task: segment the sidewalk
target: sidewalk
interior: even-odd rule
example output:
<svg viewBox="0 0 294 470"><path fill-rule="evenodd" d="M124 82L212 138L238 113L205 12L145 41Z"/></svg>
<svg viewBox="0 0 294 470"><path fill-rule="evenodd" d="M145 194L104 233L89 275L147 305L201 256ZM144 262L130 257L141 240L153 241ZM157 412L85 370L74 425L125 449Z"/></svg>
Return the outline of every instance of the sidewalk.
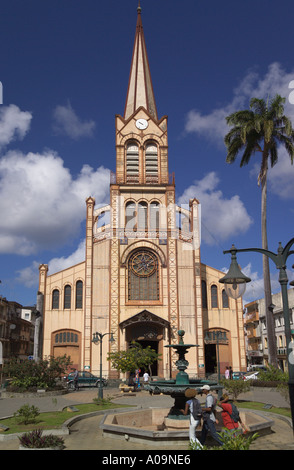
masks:
<svg viewBox="0 0 294 470"><path fill-rule="evenodd" d="M70 435L65 437L66 450L157 450L149 444L136 444L109 438L102 437L102 431L98 428L102 416L96 416L78 421L72 426ZM41 412L61 410L68 406L77 406L82 403L91 403L93 398L97 397L97 389L89 389L58 396L48 397L0 398L0 418L10 416L24 404L28 404L37 406ZM251 446L251 450L294 450L294 436L290 425L290 421L276 415L270 414L275 423L272 429L272 434L258 438ZM117 389L110 389L104 388L104 398L112 397L112 403L136 406L142 406L143 408L154 407L168 407L173 405L173 400L170 396L159 395L151 396L148 392L140 391L134 396L122 395ZM239 397L251 401L257 401L278 406L288 406L283 399L280 394L271 390L263 391L266 389L258 390L253 390ZM9 441L0 442L0 450L14 450L18 449L18 439ZM188 442L187 445L179 446L178 450L188 450ZM205 400L202 396L200 401ZM269 415L265 411L264 415Z"/></svg>

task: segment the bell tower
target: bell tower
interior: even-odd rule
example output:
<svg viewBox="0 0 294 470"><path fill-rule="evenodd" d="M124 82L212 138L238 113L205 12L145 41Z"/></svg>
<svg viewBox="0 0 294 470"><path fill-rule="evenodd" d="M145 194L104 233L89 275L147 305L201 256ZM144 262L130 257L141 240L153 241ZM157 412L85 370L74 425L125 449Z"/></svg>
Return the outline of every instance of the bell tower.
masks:
<svg viewBox="0 0 294 470"><path fill-rule="evenodd" d="M173 184L173 180L169 177L168 166L167 117L158 118L145 41L141 15L141 6L137 10L137 21L131 66L125 107L124 116L116 115L116 176L112 175L112 181L119 185L133 186L134 191L140 185L154 186L155 191L160 185Z"/></svg>

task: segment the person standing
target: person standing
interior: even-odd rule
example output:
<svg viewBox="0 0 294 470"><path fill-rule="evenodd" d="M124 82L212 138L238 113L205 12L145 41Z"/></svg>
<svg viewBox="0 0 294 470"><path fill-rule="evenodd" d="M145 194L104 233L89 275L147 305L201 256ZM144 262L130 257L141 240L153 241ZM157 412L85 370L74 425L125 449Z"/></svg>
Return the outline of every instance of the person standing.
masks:
<svg viewBox="0 0 294 470"><path fill-rule="evenodd" d="M244 435L247 431L245 425L243 424L237 408L234 404L230 402L229 397L229 396L225 394L225 395L221 397L219 402L218 405L222 408L222 412L221 414L223 422L224 427L229 430L233 430L238 429L240 425L243 430Z"/></svg>
<svg viewBox="0 0 294 470"><path fill-rule="evenodd" d="M74 378L73 376L74 384L74 389L77 390L78 390L78 372L76 368L74 371Z"/></svg>
<svg viewBox="0 0 294 470"><path fill-rule="evenodd" d="M206 395L205 407L202 408L203 416L203 423L200 441L201 444L204 445L208 431L214 440L221 446L223 446L223 443L219 437L215 427L216 420L215 416L215 412L216 400L211 393L209 385L204 385L202 388L203 393Z"/></svg>
<svg viewBox="0 0 294 470"><path fill-rule="evenodd" d="M225 379L229 379L230 377L230 371L228 366L226 366L225 375Z"/></svg>
<svg viewBox="0 0 294 470"><path fill-rule="evenodd" d="M233 371L231 365L229 368L229 377L232 381L233 377Z"/></svg>
<svg viewBox="0 0 294 470"><path fill-rule="evenodd" d="M143 377L144 383L148 383L149 381L149 375L147 371L145 371L145 374L144 372Z"/></svg>
<svg viewBox="0 0 294 470"><path fill-rule="evenodd" d="M189 411L190 413L189 438L190 442L195 443L193 444L198 444L198 448L201 450L202 446L196 435L196 430L201 420L202 415L202 411L200 403L198 399L196 398L197 392L195 389L187 389L185 392L185 397L188 398L184 410L181 410L184 415L187 415Z"/></svg>

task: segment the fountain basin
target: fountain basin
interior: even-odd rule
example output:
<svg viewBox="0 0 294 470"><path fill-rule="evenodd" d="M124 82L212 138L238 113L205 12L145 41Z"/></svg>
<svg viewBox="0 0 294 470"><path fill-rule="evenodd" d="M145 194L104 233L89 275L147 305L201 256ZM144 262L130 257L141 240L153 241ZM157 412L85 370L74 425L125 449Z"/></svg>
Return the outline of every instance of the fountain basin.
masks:
<svg viewBox="0 0 294 470"><path fill-rule="evenodd" d="M169 408L164 409L160 408L150 408L140 410L116 413L110 413L104 416L100 426L103 431L103 436L117 439L121 439L133 442L147 443L156 446L164 445L173 446L179 446L187 443L188 449L189 433L189 417L185 417L181 420L176 420L168 417ZM249 429L250 433L258 432L259 435L271 433L271 427L275 422L253 411L240 411L240 415L243 422ZM217 419L220 421L216 428L219 432L223 427L221 413L217 411ZM196 434L199 439L201 432L201 426L197 428ZM213 444L213 440L209 442L209 436L206 444Z"/></svg>
<svg viewBox="0 0 294 470"><path fill-rule="evenodd" d="M182 420L187 418L182 414L181 410L185 408L185 404L187 400L185 396L185 391L190 388L197 390L197 393L201 395L202 393L202 388L205 384L209 385L211 390L221 394L223 386L218 384L217 383L202 379L189 379L188 384L179 384L174 380L162 380L154 381L149 384L143 386L143 390L149 391L150 394L155 395L163 394L168 395L175 399L173 407L169 411L168 415L170 419Z"/></svg>

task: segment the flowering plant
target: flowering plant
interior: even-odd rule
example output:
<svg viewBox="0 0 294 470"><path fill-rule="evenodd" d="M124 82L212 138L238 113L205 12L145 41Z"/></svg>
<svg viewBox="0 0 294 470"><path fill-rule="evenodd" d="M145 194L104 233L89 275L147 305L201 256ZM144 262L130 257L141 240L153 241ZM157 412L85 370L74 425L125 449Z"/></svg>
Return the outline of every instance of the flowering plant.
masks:
<svg viewBox="0 0 294 470"><path fill-rule="evenodd" d="M30 432L26 433L19 437L20 445L27 448L58 448L56 447L63 448L64 446L64 439L58 436L51 435L53 434L42 436L42 429L37 429Z"/></svg>

